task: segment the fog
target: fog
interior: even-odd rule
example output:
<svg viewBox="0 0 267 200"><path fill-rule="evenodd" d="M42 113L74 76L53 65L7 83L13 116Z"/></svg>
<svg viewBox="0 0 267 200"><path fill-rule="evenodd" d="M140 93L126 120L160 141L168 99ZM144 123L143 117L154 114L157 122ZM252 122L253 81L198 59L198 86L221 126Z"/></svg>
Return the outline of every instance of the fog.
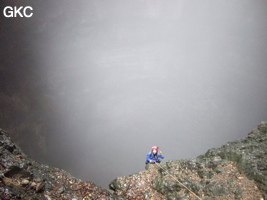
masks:
<svg viewBox="0 0 267 200"><path fill-rule="evenodd" d="M259 0L209 1L163 0L130 0L62 1L24 1L24 4L31 3L34 13L32 19L8 19L11 27L18 27L17 23L21 23L23 42L20 48L29 51L28 56L20 57L21 70L29 57L34 60L33 70L37 69L45 83L40 91L49 91L54 130L47 144L47 154L53 165L67 170L77 177L94 182L105 187L116 177L131 174L144 169L146 155L153 145L158 145L165 156L164 161L192 158L204 153L210 148L218 147L229 141L243 138L262 121L267 119L267 1ZM38 157L38 151L32 157Z"/></svg>

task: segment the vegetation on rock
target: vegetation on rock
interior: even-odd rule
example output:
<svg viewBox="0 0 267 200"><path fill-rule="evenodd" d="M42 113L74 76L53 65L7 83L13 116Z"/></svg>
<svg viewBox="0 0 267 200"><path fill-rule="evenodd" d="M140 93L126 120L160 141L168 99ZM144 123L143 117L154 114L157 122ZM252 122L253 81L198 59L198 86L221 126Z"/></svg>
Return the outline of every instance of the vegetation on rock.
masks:
<svg viewBox="0 0 267 200"><path fill-rule="evenodd" d="M4 130L0 129L0 198L4 200L13 199L42 199L46 200L57 199L69 199L73 200L90 199L152 199L156 200L169 199L188 199L223 200L227 199L262 200L267 198L267 161L267 122L261 122L258 127L250 133L247 138L227 143L221 147L208 150L204 155L201 155L194 159L174 160L159 164L148 165L148 169L128 176L120 177L113 180L109 186L112 192L106 190L98 186L91 182L86 182L75 178L65 171L57 168L53 168L46 165L40 164L28 158L12 140Z"/></svg>
<svg viewBox="0 0 267 200"><path fill-rule="evenodd" d="M218 200L233 199L245 199L249 200L254 199L263 199L267 197L267 177L267 122L261 122L258 127L249 134L247 138L227 143L220 148L207 150L207 154L199 156L194 159L176 160L150 166L149 169L126 177L119 177L111 182L110 187L116 194L124 196L128 199L198 199L214 199Z"/></svg>
<svg viewBox="0 0 267 200"><path fill-rule="evenodd" d="M19 199L30 200L50 200L59 199L63 200L100 199L119 199L107 191L91 182L86 182L72 176L67 172L61 169L50 167L46 165L40 164L32 160L25 155L16 144L14 144L6 132L0 129L0 199L5 200Z"/></svg>

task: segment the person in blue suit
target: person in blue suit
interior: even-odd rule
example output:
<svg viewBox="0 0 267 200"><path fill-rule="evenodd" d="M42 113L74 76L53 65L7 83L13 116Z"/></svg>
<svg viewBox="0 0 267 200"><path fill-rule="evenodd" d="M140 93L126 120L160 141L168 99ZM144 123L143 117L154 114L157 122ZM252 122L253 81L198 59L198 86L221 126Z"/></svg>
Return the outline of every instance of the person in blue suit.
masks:
<svg viewBox="0 0 267 200"><path fill-rule="evenodd" d="M152 164L159 163L162 161L158 158L164 159L164 154L163 156L161 151L157 151L159 150L159 147L157 146L152 146L152 150L147 154L146 159L146 164Z"/></svg>

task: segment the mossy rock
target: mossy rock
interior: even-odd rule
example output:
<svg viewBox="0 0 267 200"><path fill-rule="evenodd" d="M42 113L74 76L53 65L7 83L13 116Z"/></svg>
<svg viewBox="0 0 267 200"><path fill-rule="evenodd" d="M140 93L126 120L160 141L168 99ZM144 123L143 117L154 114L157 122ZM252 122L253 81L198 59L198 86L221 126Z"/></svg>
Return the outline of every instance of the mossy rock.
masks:
<svg viewBox="0 0 267 200"><path fill-rule="evenodd" d="M114 179L109 185L109 187L110 189L115 191L116 190L123 188L123 186L120 181L119 181L116 179Z"/></svg>
<svg viewBox="0 0 267 200"><path fill-rule="evenodd" d="M209 179L212 178L213 174L214 176L214 172L213 171L201 170L197 172L199 173L198 174L200 178L204 178L205 177Z"/></svg>
<svg viewBox="0 0 267 200"><path fill-rule="evenodd" d="M208 196L222 196L228 194L230 191L225 183L221 181L218 181L211 183L205 186L204 191Z"/></svg>

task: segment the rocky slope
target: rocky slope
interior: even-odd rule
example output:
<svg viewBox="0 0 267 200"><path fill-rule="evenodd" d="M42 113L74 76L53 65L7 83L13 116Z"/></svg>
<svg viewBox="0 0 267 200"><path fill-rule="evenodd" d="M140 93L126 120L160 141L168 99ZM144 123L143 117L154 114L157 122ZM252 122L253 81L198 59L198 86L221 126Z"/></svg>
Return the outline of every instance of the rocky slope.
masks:
<svg viewBox="0 0 267 200"><path fill-rule="evenodd" d="M201 199L205 200L236 199L262 200L267 198L267 122L261 122L258 127L250 133L247 138L227 143L220 148L208 150L206 154L193 159L177 160L172 160L158 165L149 165L147 169L138 173L123 177L119 177L112 181L109 186L114 192L110 192L90 182L86 182L75 178L65 171L60 169L50 167L46 165L40 164L28 158L12 141L6 132L0 129L0 198L4 200L11 199L45 199L43 200L62 199L80 200L83 199L155 199Z"/></svg>
<svg viewBox="0 0 267 200"><path fill-rule="evenodd" d="M24 154L22 152L16 144L14 144L8 134L0 128L0 200L6 200L19 199L32 200L36 199L41 200L53 200L58 199L63 200L72 199L70 200L91 199L119 199L114 195L91 182L86 182L75 178L65 171L57 168L53 168L46 165L40 164L30 159Z"/></svg>
<svg viewBox="0 0 267 200"><path fill-rule="evenodd" d="M166 162L159 165L150 165L148 169L130 176L120 177L114 180L110 183L110 187L116 194L124 196L128 199L203 199L207 200L218 199L237 199L258 200L267 198L267 122L261 122L258 127L249 134L247 138L228 143L219 148L208 150L206 154L200 156L195 159L190 159Z"/></svg>

